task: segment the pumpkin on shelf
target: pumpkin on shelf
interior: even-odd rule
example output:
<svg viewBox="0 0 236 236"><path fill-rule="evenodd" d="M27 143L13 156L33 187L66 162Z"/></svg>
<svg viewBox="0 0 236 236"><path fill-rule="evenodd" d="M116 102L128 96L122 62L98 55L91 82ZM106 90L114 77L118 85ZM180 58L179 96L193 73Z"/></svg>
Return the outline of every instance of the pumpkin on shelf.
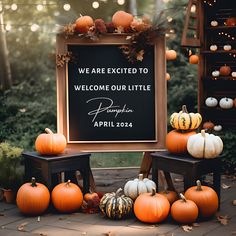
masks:
<svg viewBox="0 0 236 236"><path fill-rule="evenodd" d="M236 98L234 98L234 106L236 109Z"/></svg>
<svg viewBox="0 0 236 236"><path fill-rule="evenodd" d="M187 153L187 144L188 138L192 135L196 134L196 132L194 131L187 132L175 130L173 130L169 132L166 137L166 147L167 149L170 153L179 154Z"/></svg>
<svg viewBox="0 0 236 236"><path fill-rule="evenodd" d="M231 73L231 76L235 78L236 78L236 72L235 71Z"/></svg>
<svg viewBox="0 0 236 236"><path fill-rule="evenodd" d="M210 47L210 51L217 51L218 48L217 45L211 45Z"/></svg>
<svg viewBox="0 0 236 236"><path fill-rule="evenodd" d="M236 17L230 17L226 20L225 24L228 26L236 26Z"/></svg>
<svg viewBox="0 0 236 236"><path fill-rule="evenodd" d="M64 213L73 212L79 209L82 204L83 200L83 195L79 187L75 184L70 182L70 180L69 180L65 183L61 183L55 186L53 190L52 191L51 196L52 202L55 208L60 212Z"/></svg>
<svg viewBox="0 0 236 236"><path fill-rule="evenodd" d="M76 20L75 25L75 30L80 32L81 33L87 33L89 31L90 27L92 27L94 25L94 21L92 17L88 16L81 16Z"/></svg>
<svg viewBox="0 0 236 236"><path fill-rule="evenodd" d="M168 190L166 187L163 191L159 192L158 193L166 197L168 200L171 206L177 199L178 201L178 194L174 191Z"/></svg>
<svg viewBox="0 0 236 236"><path fill-rule="evenodd" d="M216 20L212 20L210 24L212 24L210 25L214 27L218 26L218 22Z"/></svg>
<svg viewBox="0 0 236 236"><path fill-rule="evenodd" d="M234 106L234 102L233 99L225 97L226 98L221 98L219 102L219 106L223 109L230 109Z"/></svg>
<svg viewBox="0 0 236 236"><path fill-rule="evenodd" d="M217 193L210 187L206 186L202 186L200 180L197 180L196 182L196 186L191 187L186 190L185 195L186 198L195 202L198 207L200 215L203 217L209 217L215 214L217 211L219 205L219 201Z"/></svg>
<svg viewBox="0 0 236 236"><path fill-rule="evenodd" d="M167 217L169 213L170 208L170 204L166 197L160 194L156 193L156 192L155 188L153 188L151 193L144 193L138 196L139 197L135 200L134 207L134 213L135 215L140 221L148 223L156 223L164 221Z"/></svg>
<svg viewBox="0 0 236 236"><path fill-rule="evenodd" d="M122 27L124 29L126 29L130 28L132 22L134 18L133 15L124 11L118 11L114 13L112 17L112 21L113 25L117 28Z"/></svg>
<svg viewBox="0 0 236 236"><path fill-rule="evenodd" d="M220 125L215 125L213 129L214 129L214 131L218 132L222 130L222 126Z"/></svg>
<svg viewBox="0 0 236 236"><path fill-rule="evenodd" d="M198 64L199 60L199 59L198 55L191 55L189 58L189 63L192 64Z"/></svg>
<svg viewBox="0 0 236 236"><path fill-rule="evenodd" d="M171 79L169 78L171 78L169 73L166 73L166 79L167 81Z"/></svg>
<svg viewBox="0 0 236 236"><path fill-rule="evenodd" d="M226 51L230 51L232 48L232 46L228 44L227 44L223 46L223 49Z"/></svg>
<svg viewBox="0 0 236 236"><path fill-rule="evenodd" d="M156 188L156 183L151 180L147 178L143 178L143 174L139 174L138 178L134 179L135 180L130 180L125 184L124 189L124 194L134 200L142 193L152 192L152 188Z"/></svg>
<svg viewBox="0 0 236 236"><path fill-rule="evenodd" d="M203 129L210 130L212 130L214 127L215 126L213 122L209 121L207 121L203 123Z"/></svg>
<svg viewBox="0 0 236 236"><path fill-rule="evenodd" d="M178 114L177 112L173 113L170 117L170 123L172 127L178 130L194 130L198 128L200 126L202 119L201 115L198 113L188 113L186 105L184 105L183 104L182 109Z"/></svg>
<svg viewBox="0 0 236 236"><path fill-rule="evenodd" d="M225 76L229 76L231 72L231 67L226 65L222 66L220 68L220 75Z"/></svg>
<svg viewBox="0 0 236 236"><path fill-rule="evenodd" d="M36 139L35 143L35 147L38 152L43 155L56 155L62 153L66 147L67 144L66 139L64 135L58 133L54 133L48 128L45 129L46 133L47 134L40 134Z"/></svg>
<svg viewBox="0 0 236 236"><path fill-rule="evenodd" d="M216 107L218 104L218 102L216 98L212 97L207 97L205 101L205 105L208 107Z"/></svg>
<svg viewBox="0 0 236 236"><path fill-rule="evenodd" d="M166 50L166 60L175 60L177 58L177 54L175 50Z"/></svg>
<svg viewBox="0 0 236 236"><path fill-rule="evenodd" d="M217 77L221 76L220 75L220 71L216 70L212 71L212 76Z"/></svg>
<svg viewBox="0 0 236 236"><path fill-rule="evenodd" d="M32 177L31 181L32 182L23 184L19 189L17 193L16 202L17 205L19 209L23 214L32 215L40 215L45 212L48 207L50 200L50 194L48 188L44 185L40 183L36 183L36 178Z"/></svg>
<svg viewBox="0 0 236 236"><path fill-rule="evenodd" d="M132 212L133 204L133 200L127 196L121 195L120 194L122 190L120 187L116 192L108 193L104 194L104 195L100 201L99 207L103 215L107 216L108 218L115 219L121 219L128 216Z"/></svg>
<svg viewBox="0 0 236 236"><path fill-rule="evenodd" d="M206 158L208 159L215 158L220 155L223 150L223 143L220 137L215 135L206 133L205 130L201 130L201 133L196 134L189 137L187 144L187 149L190 155L196 158Z"/></svg>
<svg viewBox="0 0 236 236"><path fill-rule="evenodd" d="M191 200L190 200L185 196L183 194L179 194L181 199L174 202L171 207L171 215L174 220L179 223L184 224L190 224L195 222L198 216L199 211L197 206L195 202Z"/></svg>

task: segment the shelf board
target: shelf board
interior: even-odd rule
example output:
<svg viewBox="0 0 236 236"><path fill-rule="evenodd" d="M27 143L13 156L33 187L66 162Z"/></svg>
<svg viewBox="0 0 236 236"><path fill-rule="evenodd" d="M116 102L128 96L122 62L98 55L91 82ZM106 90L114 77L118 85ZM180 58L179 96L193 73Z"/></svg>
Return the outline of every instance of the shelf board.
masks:
<svg viewBox="0 0 236 236"><path fill-rule="evenodd" d="M204 105L205 106L203 106L200 108L206 111L217 113L220 112L224 114L224 113L227 114L236 114L236 108L234 107L230 109L223 109L218 106L216 107L208 107ZM236 115L235 117L234 121L236 119ZM232 118L233 117L229 118L232 119Z"/></svg>
<svg viewBox="0 0 236 236"><path fill-rule="evenodd" d="M212 81L216 82L221 81L229 81L233 82L232 81L236 82L236 78L231 76L221 76L217 77L211 76L205 76L207 77L203 77L202 80L205 81Z"/></svg>
<svg viewBox="0 0 236 236"><path fill-rule="evenodd" d="M219 30L228 29L232 29L236 28L236 26L227 26L223 25L225 26L220 26L210 27L212 26L208 27L205 27L206 30Z"/></svg>
<svg viewBox="0 0 236 236"><path fill-rule="evenodd" d="M204 50L199 53L206 54L213 54L211 55L216 54L214 55L221 54L226 54L229 53L227 54L232 53L232 54L236 53L236 50L228 50L230 51L222 50L212 51L208 50Z"/></svg>

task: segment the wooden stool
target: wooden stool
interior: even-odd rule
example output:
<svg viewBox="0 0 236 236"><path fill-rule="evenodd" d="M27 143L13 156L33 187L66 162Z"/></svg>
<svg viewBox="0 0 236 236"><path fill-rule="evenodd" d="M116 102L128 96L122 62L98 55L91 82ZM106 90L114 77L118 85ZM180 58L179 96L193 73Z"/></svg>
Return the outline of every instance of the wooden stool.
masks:
<svg viewBox="0 0 236 236"><path fill-rule="evenodd" d="M179 174L184 176L184 191L191 186L196 185L196 180L198 180L201 176L209 173L213 173L213 187L217 194L220 200L221 177L220 173L221 169L220 158L210 159L198 159L194 158L187 154L182 156L178 155L172 154L166 151L156 152L151 154L152 158L152 178L154 182L158 185L158 170L162 170L168 172Z"/></svg>
<svg viewBox="0 0 236 236"><path fill-rule="evenodd" d="M55 174L65 172L66 175L70 174L70 178L75 184L77 181L74 173L78 170L81 174L83 179L83 192L85 193L89 192L91 171L90 166L90 154L84 153L62 154L55 156L43 156L36 152L26 152L22 154L24 158L25 164L25 175L26 181L30 180L32 176L36 177L36 180L41 178L43 183L45 183L49 190L52 190L53 188L58 182L55 177ZM65 177L68 178L68 176Z"/></svg>

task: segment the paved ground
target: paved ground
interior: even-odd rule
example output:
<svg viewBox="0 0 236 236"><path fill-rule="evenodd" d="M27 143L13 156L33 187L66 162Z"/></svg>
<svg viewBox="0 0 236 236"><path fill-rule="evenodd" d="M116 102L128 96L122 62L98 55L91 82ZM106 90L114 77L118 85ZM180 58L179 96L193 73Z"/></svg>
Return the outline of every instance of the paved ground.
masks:
<svg viewBox="0 0 236 236"><path fill-rule="evenodd" d="M6 204L4 201L0 202L0 236L24 236L29 235L52 236L77 236L81 235L88 236L94 235L121 236L133 235L138 236L180 236L184 235L199 236L203 235L210 236L227 236L236 235L236 206L233 206L232 202L236 197L236 179L223 177L222 178L222 187L221 209L218 214L221 216L227 216L228 220L227 225L224 225L217 220L217 216L207 221L201 221L193 226L191 232L185 232L182 227L182 226L175 223L169 218L163 223L154 225L141 223L134 217L125 220L115 221L103 218L100 214L85 214L80 212L72 214L59 214L51 211L40 217L26 217L21 214L15 205L11 204ZM125 170L95 170L93 171L97 186L97 190L102 191L113 191L124 184L128 179L132 179L137 175L138 171L137 169L127 169ZM182 187L181 177L177 176L174 176L175 184L180 192ZM206 180L210 181L212 177L208 176Z"/></svg>

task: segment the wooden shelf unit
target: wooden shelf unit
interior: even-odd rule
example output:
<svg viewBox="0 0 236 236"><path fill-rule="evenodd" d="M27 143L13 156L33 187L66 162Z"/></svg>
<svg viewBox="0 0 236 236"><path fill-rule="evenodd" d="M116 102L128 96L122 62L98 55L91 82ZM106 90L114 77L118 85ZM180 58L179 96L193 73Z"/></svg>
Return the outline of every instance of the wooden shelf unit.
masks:
<svg viewBox="0 0 236 236"><path fill-rule="evenodd" d="M222 109L218 106L214 108L206 107L205 103L206 97L215 97L219 101L222 97L236 98L236 78L231 75L227 76L223 76L215 77L211 75L214 70L220 70L220 66L226 65L231 67L231 72L236 72L236 26L228 26L224 24L229 17L236 17L236 1L228 0L216 0L212 7L202 1L200 5L200 15L201 19L200 24L200 42L201 40L200 55L198 88L198 108L203 117L203 122L211 120L214 124L219 124L225 127L236 127L236 108L234 107L228 110ZM231 45L232 49L228 51L226 51L222 48L227 44ZM210 45L217 45L217 51L210 51ZM218 26L212 27L210 22L214 20L218 22Z"/></svg>

